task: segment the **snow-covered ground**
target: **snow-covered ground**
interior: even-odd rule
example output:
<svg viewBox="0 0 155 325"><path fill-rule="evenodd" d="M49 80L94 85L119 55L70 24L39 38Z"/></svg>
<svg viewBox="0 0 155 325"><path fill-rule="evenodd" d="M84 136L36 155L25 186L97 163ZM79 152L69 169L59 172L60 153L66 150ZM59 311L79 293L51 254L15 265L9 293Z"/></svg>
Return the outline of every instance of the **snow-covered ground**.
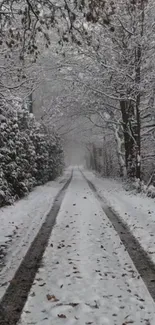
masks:
<svg viewBox="0 0 155 325"><path fill-rule="evenodd" d="M130 192L125 191L121 182L112 179L100 178L91 172L87 171L84 171L85 176L91 181L92 181L101 196L106 199L108 205L112 207L115 212L125 221L134 235L139 241L141 245L144 249L149 255L153 262L155 263L155 199L149 198L144 195L146 194L134 194Z"/></svg>
<svg viewBox="0 0 155 325"><path fill-rule="evenodd" d="M79 171L76 170L72 181L67 191L57 218L57 222L53 229L49 244L45 252L41 267L36 276L20 320L20 325L36 324L39 325L47 325L51 324L58 325L82 325L86 324L101 325L126 325L130 324L141 325L155 325L155 305L124 247L121 243L119 237L104 213L98 200L97 200Z"/></svg>
<svg viewBox="0 0 155 325"><path fill-rule="evenodd" d="M50 182L45 185L36 188L26 197L17 202L13 206L5 207L0 209L0 246L3 250L4 247L4 253L7 253L5 259L5 265L2 269L0 273L0 299L5 291L7 287L15 272L19 266L22 259L26 253L31 243L36 235L53 203L55 197L64 184L64 182L70 177L71 170L67 170L62 177L55 181Z"/></svg>

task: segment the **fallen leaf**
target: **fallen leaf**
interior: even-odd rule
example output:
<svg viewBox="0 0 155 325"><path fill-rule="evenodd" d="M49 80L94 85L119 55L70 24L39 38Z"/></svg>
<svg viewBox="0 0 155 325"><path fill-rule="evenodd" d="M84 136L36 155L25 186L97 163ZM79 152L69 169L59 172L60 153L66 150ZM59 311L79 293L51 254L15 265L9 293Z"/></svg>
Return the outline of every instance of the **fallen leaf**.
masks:
<svg viewBox="0 0 155 325"><path fill-rule="evenodd" d="M62 314L58 314L58 317L61 318L66 318L66 315Z"/></svg>
<svg viewBox="0 0 155 325"><path fill-rule="evenodd" d="M71 307L75 307L79 305L79 303L70 303L67 305L73 306Z"/></svg>
<svg viewBox="0 0 155 325"><path fill-rule="evenodd" d="M81 279L83 278L80 276L76 276L76 278Z"/></svg>
<svg viewBox="0 0 155 325"><path fill-rule="evenodd" d="M5 282L0 285L2 287L6 285L7 285L8 282Z"/></svg>
<svg viewBox="0 0 155 325"><path fill-rule="evenodd" d="M60 300L56 298L55 295L53 295L47 294L46 296L49 301L56 302Z"/></svg>
<svg viewBox="0 0 155 325"><path fill-rule="evenodd" d="M38 286L42 287L46 285L45 281L44 283L43 283Z"/></svg>

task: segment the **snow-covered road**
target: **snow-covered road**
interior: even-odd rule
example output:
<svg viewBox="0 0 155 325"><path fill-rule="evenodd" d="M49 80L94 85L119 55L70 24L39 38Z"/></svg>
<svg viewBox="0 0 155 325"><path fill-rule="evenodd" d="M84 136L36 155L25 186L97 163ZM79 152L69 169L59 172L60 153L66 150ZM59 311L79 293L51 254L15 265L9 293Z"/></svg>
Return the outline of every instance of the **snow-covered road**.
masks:
<svg viewBox="0 0 155 325"><path fill-rule="evenodd" d="M0 209L0 300L3 295L10 282L18 268L22 260L45 219L47 214L50 210L55 198L57 194L63 186L67 179L70 177L71 172L70 168L64 172L64 175L55 181L51 181L44 185L36 187L28 196L20 200L11 206L5 207ZM1 248L4 247L3 251L6 256L3 262L3 256L1 256Z"/></svg>
<svg viewBox="0 0 155 325"><path fill-rule="evenodd" d="M98 175L96 175L90 171L84 171L85 176L94 184L99 194L103 199L106 203L119 217L129 228L142 247L147 253L154 264L155 264L155 199L149 198L143 193L137 193L133 191L126 191L122 182L118 180L103 178Z"/></svg>
<svg viewBox="0 0 155 325"><path fill-rule="evenodd" d="M134 266L119 237L112 225L103 211L101 206L81 174L79 170L74 170L73 179L67 191L58 214L56 224L52 232L49 243L44 255L41 267L36 275L35 279L21 317L20 324L23 325L34 324L41 325L48 325L52 324L57 325L63 324L70 325L76 324L77 325L91 324L98 325L124 325L133 324L155 325L155 305L143 282Z"/></svg>

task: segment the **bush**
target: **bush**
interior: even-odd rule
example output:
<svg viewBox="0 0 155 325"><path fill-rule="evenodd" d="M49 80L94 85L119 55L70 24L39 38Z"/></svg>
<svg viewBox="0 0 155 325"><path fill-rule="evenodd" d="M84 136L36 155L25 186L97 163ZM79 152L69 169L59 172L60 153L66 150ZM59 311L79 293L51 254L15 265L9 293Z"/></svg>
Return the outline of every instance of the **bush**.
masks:
<svg viewBox="0 0 155 325"><path fill-rule="evenodd" d="M49 131L46 126L36 121L34 115L29 113L27 109L22 106L22 102L19 100L12 99L8 102L0 100L0 206L13 203L13 201L25 195L32 190L34 186L42 184L55 178L62 173L63 167L63 152L60 137L53 131Z"/></svg>

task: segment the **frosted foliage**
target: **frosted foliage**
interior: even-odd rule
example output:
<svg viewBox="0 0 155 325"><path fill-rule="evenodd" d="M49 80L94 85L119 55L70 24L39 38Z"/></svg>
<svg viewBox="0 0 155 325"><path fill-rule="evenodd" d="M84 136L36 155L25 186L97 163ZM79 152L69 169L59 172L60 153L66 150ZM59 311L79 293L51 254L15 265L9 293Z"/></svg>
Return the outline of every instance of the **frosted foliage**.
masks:
<svg viewBox="0 0 155 325"><path fill-rule="evenodd" d="M60 139L54 131L49 132L46 127L42 126L40 123L36 122L35 117L26 110L22 105L21 101L13 98L9 102L3 101L0 102L0 178L0 206L7 204L11 204L14 200L19 198L31 191L34 186L42 184L50 180L52 180L61 173L63 166L63 152Z"/></svg>

